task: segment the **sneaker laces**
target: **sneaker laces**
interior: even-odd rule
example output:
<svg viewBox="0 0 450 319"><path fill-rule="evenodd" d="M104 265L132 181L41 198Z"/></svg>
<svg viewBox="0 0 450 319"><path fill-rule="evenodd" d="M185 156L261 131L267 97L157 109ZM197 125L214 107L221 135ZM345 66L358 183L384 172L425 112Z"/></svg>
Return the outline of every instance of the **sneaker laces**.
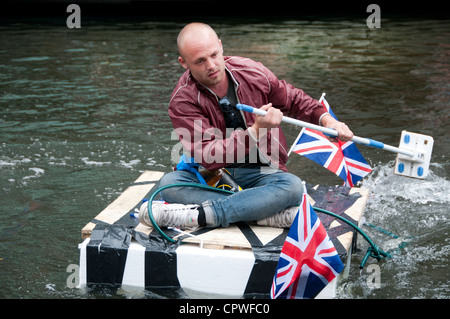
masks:
<svg viewBox="0 0 450 319"><path fill-rule="evenodd" d="M152 206L152 213L155 221L158 226L165 227L197 227L198 225L196 213L198 214L197 207L198 209L199 205L190 204L186 205L182 204L168 204L161 201L153 201ZM142 204L140 209L139 218L141 223L149 226L153 227L148 212L148 201Z"/></svg>
<svg viewBox="0 0 450 319"><path fill-rule="evenodd" d="M289 228L292 224L298 211L299 207L300 206L293 206L283 210L276 214L261 220L257 221L257 224L261 226L279 227L282 228Z"/></svg>

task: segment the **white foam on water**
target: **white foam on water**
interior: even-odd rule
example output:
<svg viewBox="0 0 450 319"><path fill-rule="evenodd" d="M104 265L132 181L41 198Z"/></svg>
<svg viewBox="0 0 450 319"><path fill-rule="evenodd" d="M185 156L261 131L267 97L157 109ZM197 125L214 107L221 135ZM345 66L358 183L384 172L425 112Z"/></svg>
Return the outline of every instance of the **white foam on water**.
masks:
<svg viewBox="0 0 450 319"><path fill-rule="evenodd" d="M141 161L140 159L135 159L133 160L128 161L130 162L123 161L125 160L120 160L120 165L127 168L132 168L136 165L142 162Z"/></svg>
<svg viewBox="0 0 450 319"><path fill-rule="evenodd" d="M358 270L359 264L368 246L360 237L357 246L362 250L354 254L349 278L343 282L338 293L338 298L450 298L450 291L447 277L441 275L446 272L450 251L450 241L448 235L449 225L450 183L446 175L446 164L430 164L430 173L426 180L420 180L394 175L393 171L394 161L385 164L379 164L369 176L362 182L362 187L370 189L370 195L364 215L367 222L393 233L400 237L396 239L369 227L362 226L367 235L383 250L390 253L393 258L385 259L379 262L370 257L364 270ZM367 284L373 274L366 269L369 264L375 264L379 266L381 284L376 289Z"/></svg>
<svg viewBox="0 0 450 319"><path fill-rule="evenodd" d="M369 178L363 182L362 186L368 188L377 195L396 200L405 200L414 203L420 204L439 203L446 204L450 203L450 191L449 193L450 182L443 177L439 176L433 172L433 168L430 168L430 174L425 180L417 179L394 175L393 172L393 162L389 162L388 164L377 166ZM433 165L439 167L440 165Z"/></svg>
<svg viewBox="0 0 450 319"><path fill-rule="evenodd" d="M89 160L89 158L88 157L84 157L80 159L87 165L93 165L98 166L109 165L113 162L107 161L101 161Z"/></svg>

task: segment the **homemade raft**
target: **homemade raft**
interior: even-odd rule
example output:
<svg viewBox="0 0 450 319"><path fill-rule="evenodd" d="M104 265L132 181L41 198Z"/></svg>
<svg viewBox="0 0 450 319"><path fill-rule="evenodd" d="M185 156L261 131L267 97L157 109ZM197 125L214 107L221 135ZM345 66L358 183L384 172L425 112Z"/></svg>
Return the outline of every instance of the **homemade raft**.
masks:
<svg viewBox="0 0 450 319"><path fill-rule="evenodd" d="M219 297L237 298L257 296L268 297L280 252L289 229L257 226L256 224L236 223L227 228L201 228L189 233L180 233L175 230L164 229L165 233L178 241L174 244L164 239L153 228L140 224L134 213L140 206L143 199L148 199L156 189L163 172L146 171L114 201L82 229L81 233L84 240L79 246L80 252L80 287L89 287L106 285L130 290L143 289L181 288L190 297L200 298ZM313 206L331 211L358 225L366 204L369 193L368 189L325 186L311 187L307 185L310 202ZM354 229L346 224L330 216L317 212L346 267L340 276L347 276L352 248L357 243ZM319 294L318 298L335 298L338 278L334 280Z"/></svg>

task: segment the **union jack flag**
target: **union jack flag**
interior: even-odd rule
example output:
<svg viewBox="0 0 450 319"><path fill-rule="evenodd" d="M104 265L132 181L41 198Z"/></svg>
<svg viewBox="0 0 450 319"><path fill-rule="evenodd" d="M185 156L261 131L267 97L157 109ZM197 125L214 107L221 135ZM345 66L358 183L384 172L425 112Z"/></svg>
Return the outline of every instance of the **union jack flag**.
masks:
<svg viewBox="0 0 450 319"><path fill-rule="evenodd" d="M322 133L311 129L303 128L292 146L290 151L306 157L318 163L342 178L345 186L352 187L365 176L373 170L366 161L352 141L344 142L340 141L332 142ZM319 101L326 110L337 120L328 103L324 98L325 92Z"/></svg>
<svg viewBox="0 0 450 319"><path fill-rule="evenodd" d="M344 266L338 255L336 250L326 231L309 202L307 198L306 187L304 187L305 191L303 197L299 210L289 231L281 252L270 293L271 299L280 298L296 299L305 298L313 298L331 281L343 270Z"/></svg>

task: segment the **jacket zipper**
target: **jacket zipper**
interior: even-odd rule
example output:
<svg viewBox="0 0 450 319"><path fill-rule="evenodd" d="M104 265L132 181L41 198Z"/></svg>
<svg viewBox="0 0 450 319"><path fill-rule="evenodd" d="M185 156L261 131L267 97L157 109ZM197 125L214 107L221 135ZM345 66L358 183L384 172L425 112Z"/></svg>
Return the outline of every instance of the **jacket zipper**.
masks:
<svg viewBox="0 0 450 319"><path fill-rule="evenodd" d="M262 152L257 144L256 143L256 147L258 151L258 155L262 158L264 158L265 162L268 163L270 168L277 170L279 170L279 167L271 161L269 157L263 152ZM234 78L231 71L230 72L226 66L225 68L226 70L235 84L235 88L234 86L236 98L238 103L240 103L239 97L238 94L238 89L239 85L235 79ZM211 92L218 102L219 102L219 97L210 89L204 85L200 83L200 84L210 92ZM246 129L248 129L248 125L247 124L246 119L242 110L240 110Z"/></svg>
<svg viewBox="0 0 450 319"><path fill-rule="evenodd" d="M261 151L257 142L256 147L258 151L258 155L266 161L266 163L268 163L271 168L278 170L279 168L273 163L272 162L268 156ZM235 84L234 89L235 89L235 93L238 104L240 103L239 97L238 94L238 89L239 85L235 79L231 71L227 70L229 69L225 67L226 69L229 73L232 80ZM248 127L244 113L242 110L239 110L241 114L245 124L245 125L248 130Z"/></svg>

